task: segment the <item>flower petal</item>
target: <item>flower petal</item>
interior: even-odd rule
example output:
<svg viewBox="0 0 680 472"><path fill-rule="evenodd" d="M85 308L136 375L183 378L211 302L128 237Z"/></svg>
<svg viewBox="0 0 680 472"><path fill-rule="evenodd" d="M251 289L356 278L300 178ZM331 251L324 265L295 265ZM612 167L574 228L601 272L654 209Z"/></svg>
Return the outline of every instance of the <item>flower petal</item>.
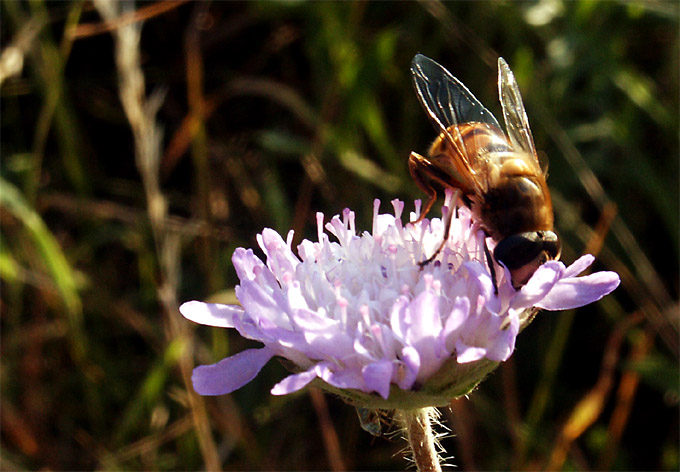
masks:
<svg viewBox="0 0 680 472"><path fill-rule="evenodd" d="M498 361L506 361L512 354L515 348L516 338L520 327L519 319L515 310L510 309L510 324L507 328L503 329L499 332L491 345L487 350L486 357L491 360Z"/></svg>
<svg viewBox="0 0 680 472"><path fill-rule="evenodd" d="M266 289L256 282L249 280L243 280L240 285L235 288L235 292L237 297L242 304L249 317L254 321L258 321L262 319L268 319L283 327L289 327L289 322L284 307L279 306L277 299L269 289Z"/></svg>
<svg viewBox="0 0 680 472"><path fill-rule="evenodd" d="M511 307L515 309L522 309L530 307L536 304L536 302L544 298L553 288L560 279L564 270L564 264L557 261L548 261L537 269L527 283L519 291L511 302Z"/></svg>
<svg viewBox="0 0 680 472"><path fill-rule="evenodd" d="M299 374L290 375L278 383L272 388L270 393L274 395L283 395L295 392L303 388L318 375L313 367L309 370Z"/></svg>
<svg viewBox="0 0 680 472"><path fill-rule="evenodd" d="M411 388L415 381L420 368L420 357L416 349L410 346L405 346L401 352L401 358L403 363L398 372L397 385L401 388L407 390Z"/></svg>
<svg viewBox="0 0 680 472"><path fill-rule="evenodd" d="M457 362L461 364L466 363L473 362L483 358L486 355L487 351L485 348L479 347L469 346L460 341L457 341L456 346Z"/></svg>
<svg viewBox="0 0 680 472"><path fill-rule="evenodd" d="M394 367L392 362L387 360L372 363L367 365L362 369L362 373L366 387L371 391L375 391L386 400L388 398L390 390L390 384Z"/></svg>
<svg viewBox="0 0 680 472"><path fill-rule="evenodd" d="M300 262L292 252L289 246L277 232L269 228L265 228L257 238L259 245L265 253L267 257L267 265L280 281L283 275L287 273L291 274L295 272L295 268Z"/></svg>
<svg viewBox="0 0 680 472"><path fill-rule="evenodd" d="M331 385L342 389L349 388L353 388L365 391L371 391L366 388L361 372L359 368L348 368L332 371L328 362L323 362L316 365L315 369L318 376Z"/></svg>
<svg viewBox="0 0 680 472"><path fill-rule="evenodd" d="M565 269L563 276L565 277L575 277L581 273L595 261L595 257L590 254L584 254Z"/></svg>
<svg viewBox="0 0 680 472"><path fill-rule="evenodd" d="M196 323L216 327L231 328L235 327L234 319L243 316L244 311L242 307L234 305L212 304L195 301L189 301L181 305L179 309L180 313L187 319Z"/></svg>
<svg viewBox="0 0 680 472"><path fill-rule="evenodd" d="M436 349L433 345L432 340L436 338L442 329L439 307L439 301L440 297L436 296L432 291L428 289L419 294L408 306L405 313L405 321L407 326L406 335L406 339L409 344L415 345L425 342L428 346L423 346L432 350Z"/></svg>
<svg viewBox="0 0 680 472"><path fill-rule="evenodd" d="M406 325L406 311L408 304L408 298L402 295L398 297L392 306L390 312L390 325L395 337L401 341L405 338L407 326Z"/></svg>
<svg viewBox="0 0 680 472"><path fill-rule="evenodd" d="M275 278L271 272L264 264L254 253L252 249L237 248L232 256L232 261L238 277L240 281L249 280L257 280L261 285L270 286L277 283Z"/></svg>
<svg viewBox="0 0 680 472"><path fill-rule="evenodd" d="M494 289L493 281L486 267L477 261L469 261L462 264L469 272L471 280L475 282L477 285L482 296L483 295L485 300L493 300L492 296Z"/></svg>
<svg viewBox="0 0 680 472"><path fill-rule="evenodd" d="M274 355L273 349L267 347L259 349L249 349L222 360L215 364L196 367L193 371L192 380L195 391L201 395L221 395L233 392L245 385L255 378L261 369Z"/></svg>
<svg viewBox="0 0 680 472"><path fill-rule="evenodd" d="M340 330L329 330L314 332L308 331L304 333L305 345L298 345L297 348L307 353L313 354L321 358L326 358L331 357L336 359L340 359L355 352L353 340L348 334Z"/></svg>
<svg viewBox="0 0 680 472"><path fill-rule="evenodd" d="M556 284L547 296L535 304L537 307L552 311L557 310L565 310L580 307L596 301L608 294L618 287L620 279L617 273L608 271L604 271L581 277L573 277L561 280Z"/></svg>
<svg viewBox="0 0 680 472"><path fill-rule="evenodd" d="M470 309L470 302L468 298L464 297L456 297L451 311L446 320L443 332L442 333L444 337L461 327L468 317Z"/></svg>
<svg viewBox="0 0 680 472"><path fill-rule="evenodd" d="M440 336L442 329L439 305L439 298L432 290L427 289L416 297L409 305L406 310L407 329L405 341L418 351L421 363L417 380L422 381L439 369L445 350L444 341Z"/></svg>

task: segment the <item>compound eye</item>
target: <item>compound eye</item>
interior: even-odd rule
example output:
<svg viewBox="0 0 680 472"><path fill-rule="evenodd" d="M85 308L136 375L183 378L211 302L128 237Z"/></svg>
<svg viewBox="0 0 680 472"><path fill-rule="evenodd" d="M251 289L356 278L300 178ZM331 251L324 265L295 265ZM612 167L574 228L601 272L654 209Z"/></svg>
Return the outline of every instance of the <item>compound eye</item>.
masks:
<svg viewBox="0 0 680 472"><path fill-rule="evenodd" d="M502 263L510 270L518 269L532 261L544 250L544 243L543 232L527 232L513 235L507 237L498 243L494 250L494 257L497 261Z"/></svg>
<svg viewBox="0 0 680 472"><path fill-rule="evenodd" d="M561 252L561 241L556 233L549 231L543 232L544 238L543 246L550 259L555 260L559 259Z"/></svg>

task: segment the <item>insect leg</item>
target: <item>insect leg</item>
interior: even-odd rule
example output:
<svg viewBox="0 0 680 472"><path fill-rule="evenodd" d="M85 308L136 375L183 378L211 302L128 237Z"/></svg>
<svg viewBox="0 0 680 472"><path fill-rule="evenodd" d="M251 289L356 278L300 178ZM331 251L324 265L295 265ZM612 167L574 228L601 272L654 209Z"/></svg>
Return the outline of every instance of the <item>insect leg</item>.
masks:
<svg viewBox="0 0 680 472"><path fill-rule="evenodd" d="M421 171L426 167L427 159L420 155L412 151L408 163L410 174L418 186L422 190L428 195L428 199L418 218L414 223L422 221L433 205L437 198L437 192L428 181L426 178L426 174Z"/></svg>
<svg viewBox="0 0 680 472"><path fill-rule="evenodd" d="M421 261L418 265L422 268L434 260L441 251L449 238L451 226L453 219L453 215L457 214L458 208L458 199L460 192L459 190L456 190L452 196L450 200L452 206L448 210L447 214L445 215L444 222L444 235L442 240L436 251L427 259L425 261Z"/></svg>
<svg viewBox="0 0 680 472"><path fill-rule="evenodd" d="M498 296L498 288L495 269L493 264L493 260L490 252L487 245L486 240L484 242L484 250L490 272L492 278L492 282L494 287L494 294Z"/></svg>

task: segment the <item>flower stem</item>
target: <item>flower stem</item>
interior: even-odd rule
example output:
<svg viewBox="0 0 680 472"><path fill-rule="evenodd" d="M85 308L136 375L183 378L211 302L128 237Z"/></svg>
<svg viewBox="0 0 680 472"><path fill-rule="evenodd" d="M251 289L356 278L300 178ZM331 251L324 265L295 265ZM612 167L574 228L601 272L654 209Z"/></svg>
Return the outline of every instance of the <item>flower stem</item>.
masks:
<svg viewBox="0 0 680 472"><path fill-rule="evenodd" d="M411 410L401 410L399 415L404 427L406 433L406 437L413 455L413 458L419 472L441 472L441 467L435 445L435 437L432 430L431 422L436 413L435 408L422 408Z"/></svg>

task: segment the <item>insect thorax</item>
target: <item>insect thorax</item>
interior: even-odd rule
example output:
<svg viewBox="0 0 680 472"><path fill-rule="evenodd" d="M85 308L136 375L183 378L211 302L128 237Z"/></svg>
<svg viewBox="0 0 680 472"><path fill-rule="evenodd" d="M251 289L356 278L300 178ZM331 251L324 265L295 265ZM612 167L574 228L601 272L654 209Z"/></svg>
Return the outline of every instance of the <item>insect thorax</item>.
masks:
<svg viewBox="0 0 680 472"><path fill-rule="evenodd" d="M477 211L488 232L497 240L510 235L527 231L552 230L553 226L553 216L546 185L542 174L533 172L524 159L507 156L504 160L497 155L490 155L491 160L496 160L485 169L485 174L488 180L485 193L480 196Z"/></svg>

